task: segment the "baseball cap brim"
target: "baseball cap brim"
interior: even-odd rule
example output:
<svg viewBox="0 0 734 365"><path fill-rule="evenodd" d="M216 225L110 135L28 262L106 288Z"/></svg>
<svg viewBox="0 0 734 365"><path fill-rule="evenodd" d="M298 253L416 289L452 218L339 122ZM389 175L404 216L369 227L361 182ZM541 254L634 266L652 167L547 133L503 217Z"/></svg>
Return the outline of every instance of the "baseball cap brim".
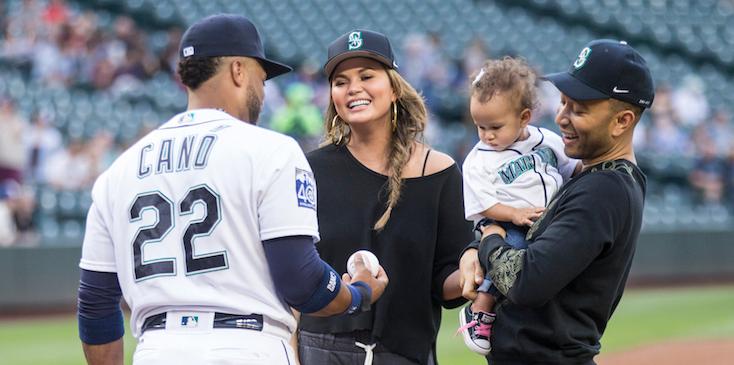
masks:
<svg viewBox="0 0 734 365"><path fill-rule="evenodd" d="M552 82L562 93L574 100L587 100L608 99L610 96L586 84L578 79L568 72L561 72L543 76L542 79Z"/></svg>
<svg viewBox="0 0 734 365"><path fill-rule="evenodd" d="M266 73L266 80L270 79L289 72L293 70L291 67L281 63L267 59L263 58L255 58L259 60L262 66Z"/></svg>
<svg viewBox="0 0 734 365"><path fill-rule="evenodd" d="M395 67L391 60L384 56L380 54L373 52L365 50L356 50L352 51L344 52L334 57L327 62L324 66L324 71L327 76L331 79L332 74L338 65L343 61L352 58L359 57L363 57L373 59L385 65L389 68L394 69Z"/></svg>

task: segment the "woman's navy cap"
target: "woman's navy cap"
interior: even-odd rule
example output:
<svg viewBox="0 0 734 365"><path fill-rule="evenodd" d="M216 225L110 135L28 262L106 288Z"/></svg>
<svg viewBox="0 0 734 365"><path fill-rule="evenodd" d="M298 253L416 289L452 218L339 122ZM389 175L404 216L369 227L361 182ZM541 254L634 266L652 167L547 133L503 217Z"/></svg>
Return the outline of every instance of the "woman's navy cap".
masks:
<svg viewBox="0 0 734 365"><path fill-rule="evenodd" d="M645 61L639 53L625 42L605 39L591 41L584 47L568 72L564 72L547 75L542 78L552 82L562 93L575 100L588 100L614 98L645 108L650 108L654 98L654 85L651 73Z"/></svg>
<svg viewBox="0 0 734 365"><path fill-rule="evenodd" d="M244 16L229 14L217 14L205 18L195 23L189 27L182 37L179 49L179 57L183 59L191 57L208 57L243 56L257 59L265 70L267 79L292 71L291 67L266 58L258 31L252 22Z"/></svg>
<svg viewBox="0 0 734 365"><path fill-rule="evenodd" d="M374 31L357 29L346 33L338 38L329 45L328 50L328 59L324 66L324 73L331 79L332 73L339 63L347 59L357 57L364 57L373 59L392 69L398 69L392 48L388 38L383 34Z"/></svg>

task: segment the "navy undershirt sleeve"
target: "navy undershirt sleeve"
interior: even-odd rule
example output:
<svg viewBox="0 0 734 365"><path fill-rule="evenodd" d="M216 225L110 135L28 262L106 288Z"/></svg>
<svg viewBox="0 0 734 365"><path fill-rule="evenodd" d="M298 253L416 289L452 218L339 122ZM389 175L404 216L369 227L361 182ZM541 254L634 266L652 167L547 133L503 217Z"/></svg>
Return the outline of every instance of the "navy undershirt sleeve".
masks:
<svg viewBox="0 0 734 365"><path fill-rule="evenodd" d="M307 302L320 285L324 276L324 272L327 268L317 253L311 236L287 236L263 241L264 249L276 289L286 302L292 305Z"/></svg>
<svg viewBox="0 0 734 365"><path fill-rule="evenodd" d="M81 269L80 284L78 294L78 307L79 315L89 319L97 319L104 318L120 310L120 301L122 294L116 273L100 272Z"/></svg>
<svg viewBox="0 0 734 365"><path fill-rule="evenodd" d="M124 325L120 302L122 294L116 273L100 272L81 269L78 294L78 314L79 336L84 343L96 345L112 342L122 337L124 333Z"/></svg>

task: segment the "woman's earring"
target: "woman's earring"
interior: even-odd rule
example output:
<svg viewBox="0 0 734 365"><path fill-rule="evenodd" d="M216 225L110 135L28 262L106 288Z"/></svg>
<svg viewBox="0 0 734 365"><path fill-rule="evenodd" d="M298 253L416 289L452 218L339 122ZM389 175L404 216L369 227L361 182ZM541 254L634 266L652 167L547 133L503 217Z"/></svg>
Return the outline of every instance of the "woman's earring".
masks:
<svg viewBox="0 0 734 365"><path fill-rule="evenodd" d="M331 127L331 134L334 135L335 135L337 127L336 123L338 116L336 114L332 120ZM335 144L338 145L340 145L342 141L343 137L343 133L340 132L338 135L338 139Z"/></svg>
<svg viewBox="0 0 734 365"><path fill-rule="evenodd" d="M393 102L393 109L392 126L392 130L394 133L397 127L397 103L395 102Z"/></svg>

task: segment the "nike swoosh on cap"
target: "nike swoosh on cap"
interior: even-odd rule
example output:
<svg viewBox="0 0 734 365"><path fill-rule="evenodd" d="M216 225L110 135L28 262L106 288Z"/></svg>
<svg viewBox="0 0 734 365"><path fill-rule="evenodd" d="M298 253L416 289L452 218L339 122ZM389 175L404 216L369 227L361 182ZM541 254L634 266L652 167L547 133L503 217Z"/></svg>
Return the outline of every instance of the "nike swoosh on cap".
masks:
<svg viewBox="0 0 734 365"><path fill-rule="evenodd" d="M613 92L616 93L629 93L630 91L631 90L619 89L618 89L616 85L613 89Z"/></svg>

